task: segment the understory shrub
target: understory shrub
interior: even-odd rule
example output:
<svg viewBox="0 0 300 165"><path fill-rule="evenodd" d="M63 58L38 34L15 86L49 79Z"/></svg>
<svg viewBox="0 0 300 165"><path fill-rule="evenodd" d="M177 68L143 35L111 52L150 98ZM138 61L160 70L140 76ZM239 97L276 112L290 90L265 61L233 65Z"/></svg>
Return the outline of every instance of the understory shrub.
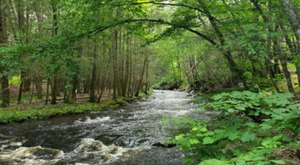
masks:
<svg viewBox="0 0 300 165"><path fill-rule="evenodd" d="M255 93L248 91L236 92L224 93L218 94L212 97L210 102L203 107L210 111L215 117L210 120L204 120L194 119L189 131L178 135L173 139L173 143L177 144L180 149L188 153L185 161L188 165L198 163L201 165L216 164L237 164L241 165L246 164L300 164L300 144L299 140L300 130L300 103L293 101L293 94L284 94L278 93L274 94L266 93Z"/></svg>

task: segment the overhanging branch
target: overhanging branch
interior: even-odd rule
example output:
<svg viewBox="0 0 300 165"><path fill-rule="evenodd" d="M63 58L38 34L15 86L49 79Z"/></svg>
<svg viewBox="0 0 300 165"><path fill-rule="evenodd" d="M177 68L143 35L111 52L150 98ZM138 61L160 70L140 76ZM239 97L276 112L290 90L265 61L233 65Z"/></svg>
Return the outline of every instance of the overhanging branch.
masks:
<svg viewBox="0 0 300 165"><path fill-rule="evenodd" d="M99 26L92 30L77 36L76 38L80 38L104 31L118 26L121 25L138 22L146 22L158 24L172 26L173 28L184 29L195 34L211 43L213 45L217 45L217 43L212 39L206 35L186 25L180 25L169 22L159 19L129 19L125 20L121 20L106 26Z"/></svg>

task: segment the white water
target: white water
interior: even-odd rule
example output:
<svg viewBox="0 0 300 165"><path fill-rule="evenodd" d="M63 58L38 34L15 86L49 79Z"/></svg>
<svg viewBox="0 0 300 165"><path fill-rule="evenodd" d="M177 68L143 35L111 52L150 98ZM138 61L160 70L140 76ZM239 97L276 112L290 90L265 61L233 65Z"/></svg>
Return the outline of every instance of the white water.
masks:
<svg viewBox="0 0 300 165"><path fill-rule="evenodd" d="M162 119L166 118L190 115L195 113L195 109L193 105L188 103L190 99L187 93L171 91L155 91L153 95L146 99L115 110L106 111L82 115L69 116L40 121L36 121L20 124L13 124L4 126L0 126L0 164L17 165L21 164L28 165L68 164L81 165L93 165L112 164L116 165L131 164L152 165L179 164L184 155L175 148L165 148L153 147L153 145L164 141L169 138L170 134L169 128L163 125Z"/></svg>
<svg viewBox="0 0 300 165"><path fill-rule="evenodd" d="M85 117L87 118L83 121L80 119L75 121L74 123L77 124L81 125L84 124L93 124L105 122L111 120L111 118L107 116L108 117L98 117L94 119L89 118L91 117Z"/></svg>
<svg viewBox="0 0 300 165"><path fill-rule="evenodd" d="M9 164L16 164L14 165L22 164L35 165L39 165L46 164L44 165L56 164L61 160L70 161L78 159L79 156L82 161L97 157L97 164L108 164L113 162L119 159L120 157L125 158L129 158L132 153L141 151L141 148L135 147L137 148L126 148L120 147L113 145L108 145L110 146L105 145L100 141L90 138L84 138L72 152L66 153L60 150L42 147L41 146L31 147L20 147L10 152L0 154L0 162L4 163L5 161ZM83 165L83 163L77 163L73 162L78 165ZM85 163L85 165L94 164L95 163ZM19 143L18 146L22 146Z"/></svg>

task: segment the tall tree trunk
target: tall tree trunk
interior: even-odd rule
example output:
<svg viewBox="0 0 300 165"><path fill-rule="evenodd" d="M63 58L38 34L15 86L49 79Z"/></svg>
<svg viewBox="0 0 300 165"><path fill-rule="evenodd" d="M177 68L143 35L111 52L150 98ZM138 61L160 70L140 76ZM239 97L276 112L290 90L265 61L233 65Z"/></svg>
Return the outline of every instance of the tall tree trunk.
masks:
<svg viewBox="0 0 300 165"><path fill-rule="evenodd" d="M297 47L293 45L293 44L288 35L287 34L286 30L281 24L280 28L282 29L285 40L286 43L292 56L292 57L296 57L297 55ZM297 76L298 80L298 86L300 86L300 65L298 61L295 62Z"/></svg>
<svg viewBox="0 0 300 165"><path fill-rule="evenodd" d="M180 57L179 53L178 44L176 41L176 55L175 53L177 66L178 78L178 82L181 83L182 83L182 77L181 73L182 75L181 66Z"/></svg>
<svg viewBox="0 0 300 165"><path fill-rule="evenodd" d="M148 57L147 62L145 68L146 66L145 71L146 69L145 73L146 71L145 82L145 88L144 92L147 96L149 89L149 56L151 55L147 54ZM181 82L181 77L180 80ZM180 72L179 74L181 74Z"/></svg>
<svg viewBox="0 0 300 165"><path fill-rule="evenodd" d="M47 79L46 90L46 94L45 98L46 96L45 101L46 106L47 105L49 100L49 96L50 82L50 78Z"/></svg>
<svg viewBox="0 0 300 165"><path fill-rule="evenodd" d="M37 18L37 26L39 34L39 38L42 39L43 39L42 31L43 33L42 20L43 22L41 14L38 8L39 5L35 5L37 6L33 9L35 14ZM40 75L36 75L36 79L35 84L37 92L37 95L38 99L42 99L43 97L43 77Z"/></svg>
<svg viewBox="0 0 300 165"><path fill-rule="evenodd" d="M18 99L18 103L21 103L22 96L24 84L24 79L25 81L24 74L25 74L22 70L21 72L20 81L21 79L19 87Z"/></svg>
<svg viewBox="0 0 300 165"><path fill-rule="evenodd" d="M42 99L43 97L43 90L42 86L43 84L43 80L38 74L35 78L35 86L38 99Z"/></svg>
<svg viewBox="0 0 300 165"><path fill-rule="evenodd" d="M17 38L17 42L21 43L25 43L28 42L28 36L26 35L27 33L28 28L26 28L26 20L28 20L29 19L25 17L25 5L23 0L17 0L16 2L18 26ZM21 76L21 80L22 80L19 88L23 88L21 92L19 89L19 93L18 102L21 102L22 94L22 92L28 92L30 91L31 83L30 77L28 72L26 68L23 68L22 67ZM21 54L24 56L25 56L25 54ZM26 67L26 65L24 66ZM21 86L22 84L22 87Z"/></svg>
<svg viewBox="0 0 300 165"><path fill-rule="evenodd" d="M123 95L122 93L123 77L124 72L123 67L124 66L123 63L124 59L123 52L124 54L123 50L122 39L123 41L122 32L122 28L119 32L118 37L118 58L119 56L118 65L118 78L117 82L118 82L117 88L118 92L118 96L122 96Z"/></svg>
<svg viewBox="0 0 300 165"><path fill-rule="evenodd" d="M100 103L104 92L106 87L108 78L107 78L109 73L108 69L110 65L109 61L108 63L107 61L105 65L105 63L101 66L103 66L101 70L101 74L100 81L101 79L100 86L100 93L98 99L98 101L96 102ZM103 55L102 61L106 61L105 59L105 55L107 51L103 45L102 52L102 57Z"/></svg>
<svg viewBox="0 0 300 165"><path fill-rule="evenodd" d="M146 68L148 61L148 54L147 52L144 56L144 63L143 63L141 75L139 81L137 85L137 87L135 95L136 97L139 96L139 93L142 88L143 84L143 80Z"/></svg>
<svg viewBox="0 0 300 165"><path fill-rule="evenodd" d="M52 28L52 36L56 36L58 33L58 13L57 4L57 0L51 0L52 10ZM59 88L58 81L58 68L55 68L53 79L53 83L51 93L51 104L56 104L57 102L57 96ZM57 62L54 56L52 60L53 63Z"/></svg>
<svg viewBox="0 0 300 165"><path fill-rule="evenodd" d="M132 38L129 38L128 45L129 48L127 49L129 50L128 53L127 61L128 63L128 69L127 67L128 73L128 79L127 92L127 96L130 97L131 95L130 96L132 88L131 84L133 84L132 77L133 77L132 70L133 72L132 65L133 65L132 62L132 53L133 55L132 46Z"/></svg>
<svg viewBox="0 0 300 165"><path fill-rule="evenodd" d="M280 46L277 39L275 39L273 40L274 44L274 48L275 52L278 56L280 60L284 76L285 76L289 92L294 93L295 93L294 86L293 88L293 83L291 77L291 75L288 69L287 62L287 56L283 54L280 48Z"/></svg>
<svg viewBox="0 0 300 165"><path fill-rule="evenodd" d="M86 79L86 80L83 81L83 92L84 94L88 94L89 92L90 87L89 89L90 82L90 78L89 75Z"/></svg>
<svg viewBox="0 0 300 165"><path fill-rule="evenodd" d="M78 78L78 74L76 73L75 73L72 80L72 84L71 95L71 99L72 101L76 101L76 95L78 91L78 82L79 82Z"/></svg>
<svg viewBox="0 0 300 165"><path fill-rule="evenodd" d="M17 15L18 30L17 33L17 42L22 43L24 42L25 36L24 38L25 30L25 20L24 9L24 5L22 1L23 0L18 0L16 1ZM24 69L25 68L22 68L21 75L21 81L19 86L18 103L21 103L22 96L22 92L25 91L24 88L26 76Z"/></svg>
<svg viewBox="0 0 300 165"><path fill-rule="evenodd" d="M51 104L56 104L57 102L57 97L58 83L58 77L56 73L54 77L53 76L53 81L51 91Z"/></svg>
<svg viewBox="0 0 300 165"><path fill-rule="evenodd" d="M29 92L31 89L31 84L32 86L31 80L29 76L29 74L26 70L25 72L24 83L24 89L23 87L24 91L25 92Z"/></svg>
<svg viewBox="0 0 300 165"><path fill-rule="evenodd" d="M128 86L129 70L129 36L126 36L125 38L126 42L123 47L124 47L124 55L125 61L123 62L124 64L124 68L123 66L124 70L123 82L122 87L122 96L125 97L126 97ZM126 44L126 48L125 50L125 46Z"/></svg>
<svg viewBox="0 0 300 165"><path fill-rule="evenodd" d="M112 51L111 51L113 59L113 99L116 100L117 100L117 94L118 84L117 80L118 76L118 67L117 63L118 49L118 32L117 30L113 30L111 35L112 41Z"/></svg>
<svg viewBox="0 0 300 165"><path fill-rule="evenodd" d="M189 76L187 76L189 84L191 88L192 89L196 91L197 91L201 88L199 86L198 87L196 81L198 80L197 77L198 77L196 71L196 63L194 55L191 56L189 56L188 59L188 68L187 75Z"/></svg>
<svg viewBox="0 0 300 165"><path fill-rule="evenodd" d="M89 93L90 93L89 97L89 101L93 103L97 102L96 101L96 97L95 93L96 89L96 73L97 69L96 66L97 68L96 63L96 57L97 51L96 53L97 49L95 44L94 46L93 55L93 61L92 76L91 80L90 89Z"/></svg>
<svg viewBox="0 0 300 165"><path fill-rule="evenodd" d="M76 101L76 95L79 91L80 85L79 78L78 74L79 76L79 65L76 59L75 62L74 66L75 70L74 72L75 72L72 78L72 82L71 95L71 101L77 102ZM77 57L78 58L82 57L81 56L81 53L82 49L81 48Z"/></svg>
<svg viewBox="0 0 300 165"><path fill-rule="evenodd" d="M300 46L300 13L299 15L298 11L299 10L291 0L280 0L281 6L283 9L285 14L289 20L289 21L297 39L298 47Z"/></svg>
<svg viewBox="0 0 300 165"><path fill-rule="evenodd" d="M6 72L6 66L0 66L0 77L1 85L2 101L1 105L4 107L10 106L9 105L10 101L9 94L9 81L8 77L5 72ZM4 6L3 8L5 0L0 0L0 48L6 44L7 38L5 30L5 21Z"/></svg>
<svg viewBox="0 0 300 165"><path fill-rule="evenodd" d="M9 85L9 81L8 76L4 75L2 75L0 81L1 79L1 84L2 100L2 107L6 107L9 106L10 100ZM6 71L5 67L0 67L0 73L4 73L5 75L5 69Z"/></svg>
<svg viewBox="0 0 300 165"><path fill-rule="evenodd" d="M289 21L293 31L296 37L297 43L295 49L293 49L293 47L285 31L284 27L281 26L285 36L284 35L287 44L292 54L293 56L293 54L296 55L297 54L296 52L299 52L300 44L300 15L298 10L299 10L291 0L280 0L280 3L283 10L285 14ZM296 68L298 79L298 83L300 86L300 68L299 64L296 63ZM293 52L295 51L295 54Z"/></svg>
<svg viewBox="0 0 300 165"><path fill-rule="evenodd" d="M136 84L135 80L136 82L136 78L135 71L136 71L135 67L134 58L137 53L136 49L135 49L137 46L137 42L135 38L132 43L132 47L131 50L132 48L130 59L130 72L131 76L130 77L131 79L129 84L130 86L130 92L129 97L133 97L134 95L134 93Z"/></svg>

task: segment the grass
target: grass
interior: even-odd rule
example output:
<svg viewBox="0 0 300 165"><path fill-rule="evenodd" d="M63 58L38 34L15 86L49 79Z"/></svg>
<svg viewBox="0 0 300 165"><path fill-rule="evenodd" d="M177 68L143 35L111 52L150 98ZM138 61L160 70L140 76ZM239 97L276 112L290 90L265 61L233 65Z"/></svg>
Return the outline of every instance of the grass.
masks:
<svg viewBox="0 0 300 165"><path fill-rule="evenodd" d="M23 110L17 109L10 110L4 109L0 110L0 124L6 124L14 122L21 122L33 120L44 119L57 116L86 113L96 111L101 111L116 108L127 104L131 101L133 101L145 96L146 95L142 95L139 97L135 97L130 99L122 97L118 98L117 101L109 100L104 101L101 103L91 103L71 104L57 105L49 106L43 105L45 106L35 107L29 107Z"/></svg>

